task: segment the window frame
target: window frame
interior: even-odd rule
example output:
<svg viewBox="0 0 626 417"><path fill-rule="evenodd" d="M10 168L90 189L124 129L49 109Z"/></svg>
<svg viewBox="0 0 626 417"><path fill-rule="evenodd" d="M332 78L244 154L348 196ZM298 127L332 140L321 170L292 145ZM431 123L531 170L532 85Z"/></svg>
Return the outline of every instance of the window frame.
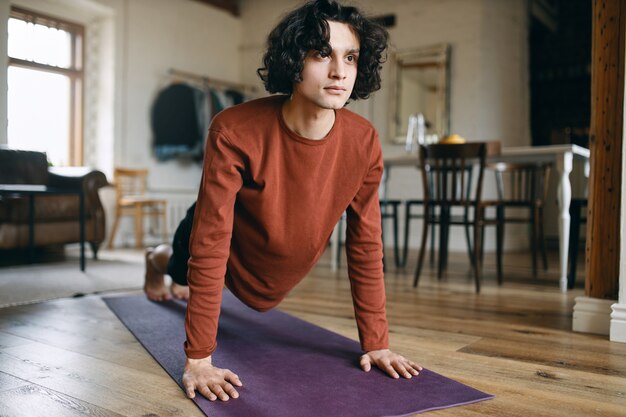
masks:
<svg viewBox="0 0 626 417"><path fill-rule="evenodd" d="M83 112L84 92L84 83L85 29L82 25L12 5L9 17L32 23L62 30L69 32L71 37L71 59L69 68L59 67L16 58L8 56L8 67L12 66L64 75L70 79L70 112L68 145L69 151L68 160L70 165L83 165L83 130L84 116Z"/></svg>

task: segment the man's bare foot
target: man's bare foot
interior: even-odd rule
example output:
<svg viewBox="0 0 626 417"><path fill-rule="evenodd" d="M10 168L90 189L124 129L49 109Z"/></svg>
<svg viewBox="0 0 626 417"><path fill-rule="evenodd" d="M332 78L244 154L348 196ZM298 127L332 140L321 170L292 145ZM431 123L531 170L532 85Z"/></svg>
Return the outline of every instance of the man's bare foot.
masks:
<svg viewBox="0 0 626 417"><path fill-rule="evenodd" d="M188 300L189 298L189 287L180 285L174 282L171 283L170 289L171 295L175 298L181 300Z"/></svg>
<svg viewBox="0 0 626 417"><path fill-rule="evenodd" d="M145 276L144 291L149 299L155 301L163 301L171 299L172 297L164 282L164 272L158 268L154 261L154 253L155 249L150 247L146 249L145 256Z"/></svg>

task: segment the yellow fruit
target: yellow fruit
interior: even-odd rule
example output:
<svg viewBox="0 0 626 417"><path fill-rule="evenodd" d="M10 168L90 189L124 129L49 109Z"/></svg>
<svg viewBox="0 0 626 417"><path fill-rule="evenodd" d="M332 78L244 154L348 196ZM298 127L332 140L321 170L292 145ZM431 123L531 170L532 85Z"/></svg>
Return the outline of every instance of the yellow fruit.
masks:
<svg viewBox="0 0 626 417"><path fill-rule="evenodd" d="M452 134L442 139L439 143L444 144L461 144L466 143L466 139L457 134Z"/></svg>

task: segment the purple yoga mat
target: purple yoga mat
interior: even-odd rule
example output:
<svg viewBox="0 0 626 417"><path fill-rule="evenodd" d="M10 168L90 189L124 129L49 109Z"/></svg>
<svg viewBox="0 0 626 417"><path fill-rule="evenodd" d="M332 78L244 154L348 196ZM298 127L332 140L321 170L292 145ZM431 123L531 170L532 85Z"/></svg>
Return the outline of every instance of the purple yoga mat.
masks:
<svg viewBox="0 0 626 417"><path fill-rule="evenodd" d="M240 398L224 402L211 402L198 394L194 400L205 414L218 417L392 417L406 416L432 410L467 404L494 397L425 369L416 378L394 380L374 368L368 374L360 370L358 360L362 353L357 342L276 310L260 314L246 306L225 290L223 298L218 335L218 348L213 357L213 363L217 366L230 369L239 375L244 385L239 389ZM105 298L104 301L175 381L180 385L185 358L183 343L185 339L184 324L186 304L173 301L161 303L149 302L144 295Z"/></svg>

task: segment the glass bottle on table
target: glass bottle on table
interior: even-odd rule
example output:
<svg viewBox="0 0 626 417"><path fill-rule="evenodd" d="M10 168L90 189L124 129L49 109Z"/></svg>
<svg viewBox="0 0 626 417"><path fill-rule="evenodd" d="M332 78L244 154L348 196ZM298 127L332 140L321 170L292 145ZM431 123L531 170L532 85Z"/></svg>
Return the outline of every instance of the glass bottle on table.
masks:
<svg viewBox="0 0 626 417"><path fill-rule="evenodd" d="M410 154L416 154L418 146L425 143L425 121L424 117L422 113L412 114L409 117L406 140L405 151Z"/></svg>

